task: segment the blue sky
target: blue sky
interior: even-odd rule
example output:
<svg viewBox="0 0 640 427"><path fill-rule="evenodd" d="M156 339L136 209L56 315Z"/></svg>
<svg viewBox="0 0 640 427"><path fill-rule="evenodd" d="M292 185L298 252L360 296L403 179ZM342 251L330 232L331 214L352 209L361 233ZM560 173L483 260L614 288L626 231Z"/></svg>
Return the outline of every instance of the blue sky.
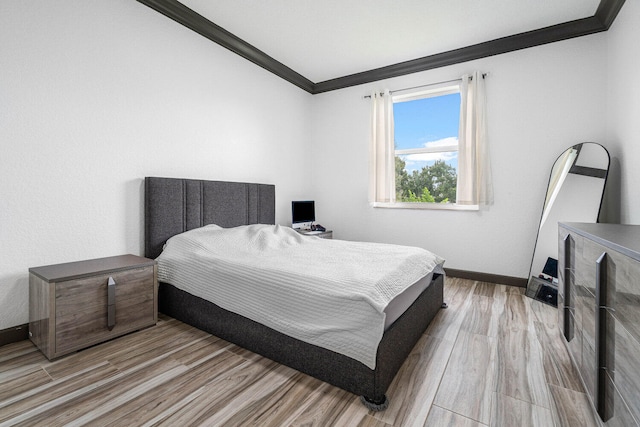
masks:
<svg viewBox="0 0 640 427"><path fill-rule="evenodd" d="M460 93L446 95L410 101L394 103L394 121L396 149L418 148L428 143L436 144L441 141L453 138L457 140L458 134L460 103ZM406 170L410 173L414 170L418 170L427 164L431 164L437 159L443 159L457 169L457 152L454 157L449 153L440 153L438 154L428 154L411 155L404 157L407 164Z"/></svg>

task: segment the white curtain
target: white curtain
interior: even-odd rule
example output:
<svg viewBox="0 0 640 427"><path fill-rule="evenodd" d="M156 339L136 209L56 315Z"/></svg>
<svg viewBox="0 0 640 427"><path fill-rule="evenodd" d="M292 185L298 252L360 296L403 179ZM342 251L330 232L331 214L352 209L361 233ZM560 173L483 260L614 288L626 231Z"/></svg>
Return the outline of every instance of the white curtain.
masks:
<svg viewBox="0 0 640 427"><path fill-rule="evenodd" d="M372 102L371 121L370 161L369 200L372 204L377 202L390 203L395 202L395 158L393 112L393 103L390 91L385 89L384 93L371 93Z"/></svg>
<svg viewBox="0 0 640 427"><path fill-rule="evenodd" d="M458 171L457 196L456 203L462 205L488 205L493 203L493 193L490 160L487 139L485 97L485 84L483 74L477 71L470 75L463 75L461 86L461 108L458 144L459 148L458 157L459 166Z"/></svg>

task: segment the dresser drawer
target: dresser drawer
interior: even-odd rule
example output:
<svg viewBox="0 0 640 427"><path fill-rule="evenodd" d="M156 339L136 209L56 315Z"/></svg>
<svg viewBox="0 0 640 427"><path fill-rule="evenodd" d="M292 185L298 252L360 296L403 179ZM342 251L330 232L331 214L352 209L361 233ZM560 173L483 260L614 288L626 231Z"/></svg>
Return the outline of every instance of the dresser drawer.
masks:
<svg viewBox="0 0 640 427"><path fill-rule="evenodd" d="M612 309L614 315L624 326L635 339L640 341L640 274L638 271L638 263L630 258L609 249L606 253L606 299L605 303L608 308Z"/></svg>
<svg viewBox="0 0 640 427"><path fill-rule="evenodd" d="M608 391L606 395L607 399L606 422L603 424L608 427L631 427L638 426L638 423L632 415L630 410L620 392L617 388L612 378L607 375L605 380L606 384L605 386Z"/></svg>
<svg viewBox="0 0 640 427"><path fill-rule="evenodd" d="M595 296L586 288L582 286L577 286L578 290L578 298L576 310L576 317L580 319L578 324L579 328L582 332L582 357L579 363L581 375L582 373L585 388L590 397L594 399L596 395L596 374L597 370L596 359L596 313Z"/></svg>
<svg viewBox="0 0 640 427"><path fill-rule="evenodd" d="M583 340L581 328L577 327L575 318L572 313L568 313L568 321L572 330L574 331L573 335L570 340L567 341L567 348L572 358L575 365L580 366L582 359L582 354Z"/></svg>
<svg viewBox="0 0 640 427"><path fill-rule="evenodd" d="M565 316L570 316L570 315L569 311L565 309L564 295L559 292L558 293L558 324L560 328L561 331L564 331L565 325ZM571 334L569 337L565 337L565 338L570 339L572 338Z"/></svg>
<svg viewBox="0 0 640 427"><path fill-rule="evenodd" d="M627 397L626 404L633 415L636 419L640 419L640 373L638 361L640 354L640 344L619 321L615 319L610 310L607 310L607 323L610 327L607 339L607 362L608 372L611 379L615 384L618 391L623 395Z"/></svg>

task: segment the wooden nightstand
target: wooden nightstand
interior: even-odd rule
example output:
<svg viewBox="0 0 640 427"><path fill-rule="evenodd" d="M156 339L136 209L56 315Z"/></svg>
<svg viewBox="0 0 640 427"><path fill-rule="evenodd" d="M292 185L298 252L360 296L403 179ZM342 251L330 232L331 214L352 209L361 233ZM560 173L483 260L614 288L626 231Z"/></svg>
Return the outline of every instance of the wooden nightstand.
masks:
<svg viewBox="0 0 640 427"><path fill-rule="evenodd" d="M29 268L29 337L49 360L148 326L155 325L157 321L157 266L154 260L132 255L123 255L112 257L61 264Z"/></svg>

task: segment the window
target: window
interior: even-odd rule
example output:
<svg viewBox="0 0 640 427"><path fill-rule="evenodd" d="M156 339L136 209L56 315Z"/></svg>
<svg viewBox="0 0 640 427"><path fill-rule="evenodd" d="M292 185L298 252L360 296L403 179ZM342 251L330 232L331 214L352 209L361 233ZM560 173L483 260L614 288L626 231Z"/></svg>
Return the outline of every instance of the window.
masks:
<svg viewBox="0 0 640 427"><path fill-rule="evenodd" d="M458 161L458 136L460 116L460 94L459 85L393 96L395 175L395 202L454 204L456 200Z"/></svg>
<svg viewBox="0 0 640 427"><path fill-rule="evenodd" d="M369 182L369 199L373 207L447 209L460 209L475 210L493 203L493 193L489 152L487 139L484 74L477 71L470 75L466 74L454 84L445 82L437 87L430 85L428 90L408 92L399 90L392 96L389 90L372 92Z"/></svg>

